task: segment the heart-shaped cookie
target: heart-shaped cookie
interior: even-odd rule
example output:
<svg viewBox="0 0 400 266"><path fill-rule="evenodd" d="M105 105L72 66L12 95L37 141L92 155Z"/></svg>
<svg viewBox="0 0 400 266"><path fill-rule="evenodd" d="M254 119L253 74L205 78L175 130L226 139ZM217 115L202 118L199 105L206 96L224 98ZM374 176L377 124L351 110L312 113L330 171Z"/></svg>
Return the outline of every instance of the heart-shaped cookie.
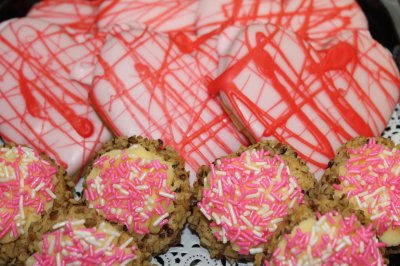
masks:
<svg viewBox="0 0 400 266"><path fill-rule="evenodd" d="M199 16L196 22L197 35L202 35L226 25L237 26L246 26L257 23L261 24L270 23L292 30L308 41L317 49L322 46L333 37L343 31L350 30L368 30L367 20L360 7L355 0L317 0L319 1L309 0L302 1L294 0L288 0L284 1L278 0L200 0L199 11Z"/></svg>
<svg viewBox="0 0 400 266"><path fill-rule="evenodd" d="M358 31L343 34L329 44L330 48L319 53L297 35L274 25L253 25L243 29L237 36L222 61L224 72L211 83L209 88L212 93L221 92L222 101L235 120L239 122L254 142L266 138L272 138L292 145L309 164L318 178L334 154L336 149L346 141L358 135L377 136L383 131L399 98L399 74L389 52L370 37Z"/></svg>
<svg viewBox="0 0 400 266"><path fill-rule="evenodd" d="M141 0L137 1L127 0L104 0L99 7L98 14L96 19L98 28L102 31L106 31L112 28L113 25L122 24L132 25L138 23L151 27L154 30L160 32L177 32L194 33L195 29L194 27L197 16L198 0L165 0L161 1L157 0Z"/></svg>
<svg viewBox="0 0 400 266"><path fill-rule="evenodd" d="M241 145L247 145L247 140L236 129L216 99L209 97L206 84L216 72L217 67L216 38L211 37L207 40L191 40L184 34L174 34L166 35L152 31L148 29L135 29L119 33L108 39L100 54L97 67L95 72L94 85L91 97L97 110L117 135L143 135L153 138L162 138L166 144L171 145L178 150L187 163L193 174L200 165L208 163L216 158L234 151Z"/></svg>
<svg viewBox="0 0 400 266"><path fill-rule="evenodd" d="M78 44L68 33L58 26L39 20L25 18L12 21L5 26L0 33L0 132L5 139L20 144L27 144L40 151L44 151L72 174L76 172L89 158L101 142L108 140L111 136L89 103L88 94L89 87L73 80L71 76L78 69L86 64L92 64L94 56L91 51L83 44Z"/></svg>

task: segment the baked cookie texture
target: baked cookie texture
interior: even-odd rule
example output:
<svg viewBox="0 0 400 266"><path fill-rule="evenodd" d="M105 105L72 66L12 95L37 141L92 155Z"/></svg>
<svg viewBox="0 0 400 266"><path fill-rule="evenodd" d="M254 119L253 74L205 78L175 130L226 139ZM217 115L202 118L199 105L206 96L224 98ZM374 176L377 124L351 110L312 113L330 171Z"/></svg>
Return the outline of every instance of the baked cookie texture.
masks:
<svg viewBox="0 0 400 266"><path fill-rule="evenodd" d="M264 259L270 257L281 235L290 230L296 223L313 214L309 206L312 199L310 193L316 185L316 181L303 160L297 158L297 154L290 146L274 141L263 141L248 147L243 147L234 153L216 160L213 164L200 168L197 174L197 180L194 186L196 203L192 214L188 220L190 228L199 235L201 244L209 250L211 257L220 259L224 257L233 261L254 261L256 265L260 265ZM255 196L259 202L253 206L246 206L248 212L235 208L239 205L248 200L247 196L252 197L254 195L247 195L238 202L233 199L231 195L239 192L232 189L229 194L219 197L220 193L225 193L225 182L230 182L240 174L235 174L226 179L217 179L210 181L211 174L222 171L220 166L225 164L224 160L228 160L246 157L246 153L253 154L264 151L263 161L268 161L272 169L276 170L277 176L272 176L256 181L255 189L263 187L265 195L259 197ZM253 229L253 234L245 236L252 244L244 248L237 239L241 239L241 227L234 227L238 224ZM269 231L260 226L260 222L268 212L268 208L274 210L272 215L277 215L264 221L264 227L269 227ZM215 198L210 200L217 202L213 209L209 208L210 203L202 200L209 197L214 192ZM230 215L221 214L218 210L218 205L226 204ZM255 178L245 170L237 180L242 179ZM250 187L254 185L246 181L235 187L238 191L242 187ZM229 230L235 230L238 235L236 239L229 234ZM210 182L220 183L214 189L210 190ZM283 167L272 165L275 158ZM292 188L286 184L284 180L290 183L297 183ZM272 199L266 194L275 194L277 198ZM275 178L281 178L283 182L274 182ZM274 205L275 200L284 203ZM270 223L271 219L277 219L275 223ZM285 211L275 211L277 207ZM282 200L276 199L285 194ZM254 166L256 162L250 162ZM265 201L264 196L269 198ZM218 212L217 216L213 211ZM290 187L286 191L286 186ZM225 201L219 203L216 201ZM253 215L257 217L253 219Z"/></svg>
<svg viewBox="0 0 400 266"><path fill-rule="evenodd" d="M328 168L322 178L317 190L318 197L315 201L315 206L318 212L325 213L332 210L336 210L344 216L348 216L354 213L363 225L371 225L374 229L379 239L387 245L386 254L399 253L400 235L400 225L399 221L400 215L398 211L400 208L400 180L399 175L400 167L399 162L400 154L399 145L395 145L390 139L379 137L374 138L358 137L348 142L338 149L336 156L330 163Z"/></svg>
<svg viewBox="0 0 400 266"><path fill-rule="evenodd" d="M1 230L0 247L0 265L23 265L29 254L28 249L29 239L27 234L30 224L41 220L42 216L47 214L50 209L60 207L71 199L74 184L66 174L66 171L52 159L43 153L39 154L29 147L19 145L12 143L7 143L0 148L0 169L2 181L0 185L1 192L0 197L1 204L0 211L2 218L1 222L2 226Z"/></svg>
<svg viewBox="0 0 400 266"><path fill-rule="evenodd" d="M94 208L102 217L111 222L115 222L132 236L139 249L155 255L165 252L171 246L179 243L182 230L190 213L190 204L192 197L189 182L189 175L184 166L184 161L174 149L168 146L163 146L162 140L153 140L137 136L116 138L104 144L85 171L84 196L84 201L90 208Z"/></svg>
<svg viewBox="0 0 400 266"><path fill-rule="evenodd" d="M37 222L32 225L29 231L29 250L32 256L27 259L26 265L47 265L61 262L68 263L79 261L94 264L102 262L110 263L110 265L150 265L150 253L143 249L139 249L131 236L114 223L107 222L92 209L88 208L80 203L76 202L71 204L66 204L60 208L55 208L45 215L42 220Z"/></svg>
<svg viewBox="0 0 400 266"><path fill-rule="evenodd" d="M336 212L330 212L323 215L312 215L306 219L297 223L291 232L282 236L271 260L265 261L264 265L268 266L271 265L279 266L290 265L305 265L309 264L316 265L384 265L384 258L380 250L385 245L379 242L371 226L365 227L359 222L354 214L348 217L343 217Z"/></svg>

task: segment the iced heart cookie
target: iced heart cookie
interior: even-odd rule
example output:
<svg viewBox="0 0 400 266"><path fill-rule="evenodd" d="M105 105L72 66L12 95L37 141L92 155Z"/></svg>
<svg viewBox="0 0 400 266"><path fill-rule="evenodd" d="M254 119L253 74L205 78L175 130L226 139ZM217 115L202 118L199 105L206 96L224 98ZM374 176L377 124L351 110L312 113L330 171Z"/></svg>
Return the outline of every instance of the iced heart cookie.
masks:
<svg viewBox="0 0 400 266"><path fill-rule="evenodd" d="M209 97L206 85L208 78L213 76L217 67L217 56L215 50L215 42L213 38L200 44L189 39L184 35L166 35L153 32L148 29L137 29L120 33L109 39L103 48L99 57L91 97L96 109L114 132L118 135L142 135L155 139L163 139L164 143L177 149L188 165L189 169L193 171L203 164L208 163L210 159L229 153L247 143L246 139L238 132L216 99Z"/></svg>
<svg viewBox="0 0 400 266"><path fill-rule="evenodd" d="M28 144L40 151L44 151L51 156L71 174L75 173L87 160L100 144L110 138L110 134L101 121L89 103L88 94L89 87L74 81L74 73L87 63L91 65L93 58L91 51L85 45L76 43L68 34L59 27L39 20L25 18L10 22L0 33L0 106L0 132L5 139L20 144Z"/></svg>
<svg viewBox="0 0 400 266"><path fill-rule="evenodd" d="M160 32L179 32L194 33L195 27L194 29L198 5L198 0L165 0L161 2L157 0L144 0L138 1L122 0L104 0L99 7L98 14L96 19L98 28L103 31L109 29L116 24L126 24L131 25L136 23L140 23L150 27L154 30Z"/></svg>
<svg viewBox="0 0 400 266"><path fill-rule="evenodd" d="M367 20L357 2L353 0L342 0L336 1L326 0L314 1L310 0L302 1L288 0L290 1L264 0L201 0L199 7L199 16L196 23L197 34L202 35L219 28L223 25L241 26L245 26L256 23L264 24L269 23L275 24L292 30L308 41L316 48L320 47L328 40L345 30L368 30Z"/></svg>
<svg viewBox="0 0 400 266"><path fill-rule="evenodd" d="M389 53L369 36L358 31L342 34L328 49L318 53L300 37L295 34L273 25L254 25L242 30L236 38L223 60L223 72L209 87L211 93L221 92L222 101L233 118L254 141L266 138L272 138L289 144L295 148L319 177L329 160L333 159L335 150L346 141L357 135L374 136L379 135L383 131L399 97L399 74Z"/></svg>

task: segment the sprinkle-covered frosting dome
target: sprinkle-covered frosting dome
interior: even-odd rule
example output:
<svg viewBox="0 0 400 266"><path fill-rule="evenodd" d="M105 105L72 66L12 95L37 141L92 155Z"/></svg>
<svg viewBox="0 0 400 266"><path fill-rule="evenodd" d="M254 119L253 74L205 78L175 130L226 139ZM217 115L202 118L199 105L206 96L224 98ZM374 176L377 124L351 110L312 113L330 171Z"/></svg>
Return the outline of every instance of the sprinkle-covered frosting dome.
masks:
<svg viewBox="0 0 400 266"><path fill-rule="evenodd" d="M32 149L20 146L16 147L0 147L0 243L7 243L16 240L20 235L26 233L30 224L40 219L42 212L52 207L53 201L56 197L55 192L55 185L57 182L57 168L51 165Z"/></svg>
<svg viewBox="0 0 400 266"><path fill-rule="evenodd" d="M139 144L135 144L126 149L120 150L113 150L104 154L97 160L93 163L93 167L90 173L86 179L86 184L87 188L85 194L86 199L89 203L89 207L94 208L108 220L117 222L126 225L129 230L142 235L149 233L157 233L164 224L168 223L168 218L174 209L175 193L175 188L173 182L173 169L171 163L166 161L160 156L147 150Z"/></svg>
<svg viewBox="0 0 400 266"><path fill-rule="evenodd" d="M55 231L43 235L43 239L41 243L41 252L36 253L27 260L27 265L45 266L54 265L127 265L136 258L135 254L136 246L132 245L133 237L129 238L120 244L120 233L109 224L105 222L100 223L97 227L87 228L84 225L86 220L81 220L74 220L61 222L52 226Z"/></svg>
<svg viewBox="0 0 400 266"><path fill-rule="evenodd" d="M207 219L211 221L210 226L216 238L224 243L230 242L233 249L244 255L263 252L262 244L267 242L277 229L279 224L289 214L291 209L303 202L303 195L295 177L291 175L288 167L279 155L271 156L268 151L260 150L247 150L238 157L218 159L215 165L211 164L211 171L204 181L203 198L197 205Z"/></svg>
<svg viewBox="0 0 400 266"><path fill-rule="evenodd" d="M383 265L384 261L379 249L385 244L379 243L371 226L367 227L363 227L359 222L354 214L344 218L336 213L327 213L317 220L313 217L303 221L299 225L295 226L290 234L286 234L280 242L274 253L271 262L266 261L264 266L275 265L279 266L294 265L324 265L328 266L339 265Z"/></svg>
<svg viewBox="0 0 400 266"><path fill-rule="evenodd" d="M362 210L365 216L371 220L373 227L376 231L380 239L389 246L396 246L400 244L400 150L395 148L391 149L382 144L376 143L376 139L369 139L368 143L359 148L352 148L348 149L348 154L349 158L345 164L339 168L339 176L340 184L333 185L338 196L345 194L353 206L357 209Z"/></svg>

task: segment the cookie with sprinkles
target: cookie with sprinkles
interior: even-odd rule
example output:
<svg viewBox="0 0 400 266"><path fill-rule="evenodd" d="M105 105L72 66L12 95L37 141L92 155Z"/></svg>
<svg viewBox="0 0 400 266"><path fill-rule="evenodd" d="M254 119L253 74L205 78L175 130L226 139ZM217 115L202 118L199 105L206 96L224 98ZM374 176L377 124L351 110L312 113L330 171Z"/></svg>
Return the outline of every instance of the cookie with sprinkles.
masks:
<svg viewBox="0 0 400 266"><path fill-rule="evenodd" d="M277 243L278 239L290 226L292 221L297 221L306 215L312 213L308 205L310 198L309 192L314 188L316 181L303 160L297 158L297 153L290 146L274 141L263 141L248 147L241 148L238 152L218 159L209 166L203 166L197 173L198 180L195 184L195 192L197 204L188 220L191 229L199 235L201 244L208 249L212 257L219 258L225 257L229 260L258 260L262 257L271 253Z"/></svg>
<svg viewBox="0 0 400 266"><path fill-rule="evenodd" d="M384 265L384 258L380 249L385 245L379 242L371 226L363 227L354 214L348 217L343 217L336 212L331 212L319 217L312 216L300 222L293 228L291 232L283 236L274 252L271 260L265 261L264 266L314 265L316 266L323 265L330 266L337 265L356 265L373 266Z"/></svg>
<svg viewBox="0 0 400 266"><path fill-rule="evenodd" d="M319 186L319 196L316 202L319 211L323 213L332 210L336 210L345 216L355 213L362 224L368 225L372 225L380 241L386 244L388 253L398 252L400 244L400 151L400 145L396 146L391 140L380 137L375 138L357 137L344 145L339 149L335 158L330 164L323 177Z"/></svg>
<svg viewBox="0 0 400 266"><path fill-rule="evenodd" d="M184 168L184 161L174 149L168 146L163 146L162 140L152 140L137 136L131 137L120 137L107 142L99 152L86 170L84 197L89 208L93 208L103 217L109 221L117 223L133 237L141 249L154 255L164 252L171 246L179 243L182 230L190 213L191 194L188 176L188 172Z"/></svg>
<svg viewBox="0 0 400 266"><path fill-rule="evenodd" d="M25 265L45 266L50 265L122 265L150 265L149 259L151 254L141 252L138 248L133 238L114 224L108 222L98 215L94 209L90 209L85 206L77 204L70 204L62 208L53 209L48 214L44 216L42 221L32 224L29 233L32 240L29 248L32 254L27 260Z"/></svg>
<svg viewBox="0 0 400 266"><path fill-rule="evenodd" d="M73 184L69 180L64 169L59 166L51 159L45 155L39 154L34 150L28 147L17 145L12 143L8 143L0 148L0 254L0 264L20 264L28 257L27 246L28 241L27 232L32 223L40 220L41 216L54 207L61 206L70 198L72 198L72 189Z"/></svg>

